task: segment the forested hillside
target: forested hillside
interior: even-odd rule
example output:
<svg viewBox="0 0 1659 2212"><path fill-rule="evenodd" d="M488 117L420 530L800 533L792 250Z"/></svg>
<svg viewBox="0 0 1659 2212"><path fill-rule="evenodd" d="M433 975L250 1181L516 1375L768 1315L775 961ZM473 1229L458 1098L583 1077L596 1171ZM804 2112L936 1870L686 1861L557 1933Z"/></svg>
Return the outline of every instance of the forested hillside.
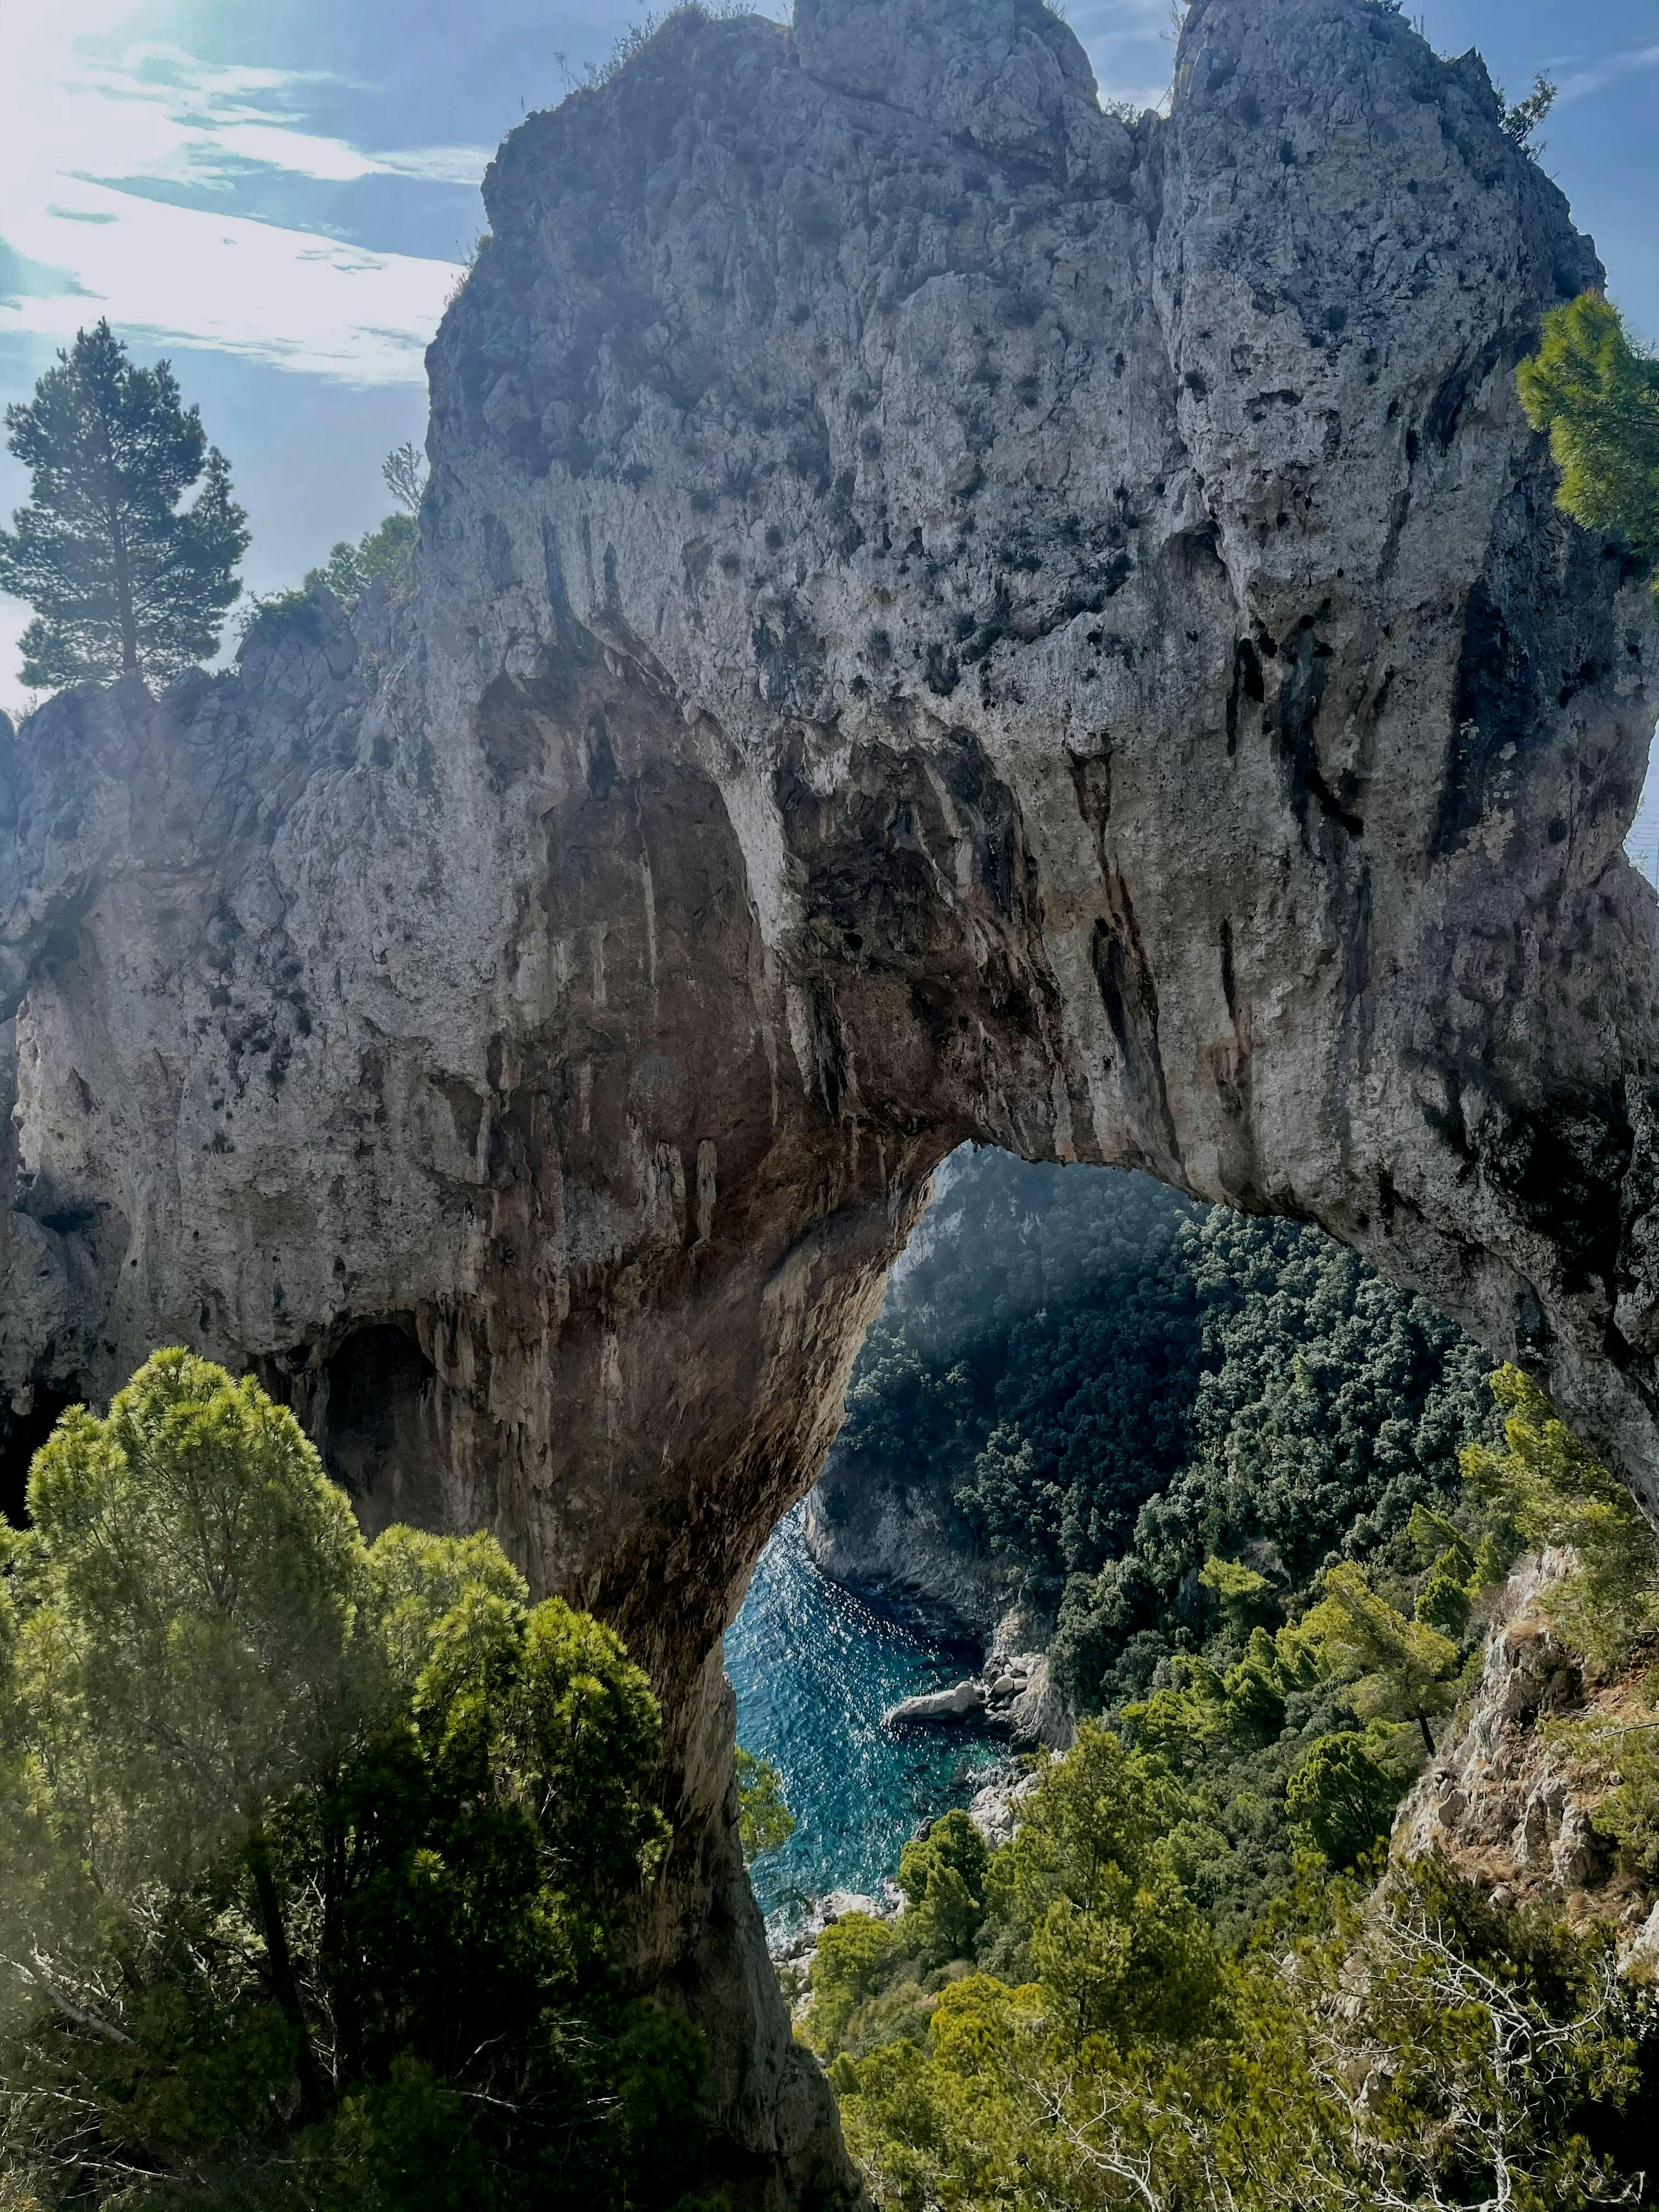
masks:
<svg viewBox="0 0 1659 2212"><path fill-rule="evenodd" d="M1084 1725L1064 1758L1038 1757L996 1820L950 1811L905 1847L896 1870L902 1911L845 1914L819 1938L798 2015L840 2095L848 2139L879 2204L919 2212L943 2204L1209 2212L1497 2212L1650 2203L1659 2050L1650 1941L1659 1809L1653 1742L1654 1538L1632 1499L1568 1433L1534 1382L1510 1368L1491 1379L1505 1419L1503 1447L1471 1447L1448 1512L1417 1504L1398 1526L1396 1487L1377 1485L1370 1570L1338 1559L1301 1605L1243 1562L1212 1553L1195 1580L1212 1612L1202 1651L1173 1652L1152 1691ZM1462 1731L1493 1765L1530 1740L1565 1845L1564 1797L1576 1805L1571 1862L1540 1847L1541 1799L1492 1852L1456 1848L1459 1810L1439 1791L1451 1844L1383 1845L1396 1802L1433 1751L1444 1761ZM1371 1285L1351 1292L1317 1264L1281 1319L1329 1301L1322 1337L1340 1346L1346 1317L1387 1388L1401 1357ZM1273 1418L1271 1393L1242 1356L1241 1372L1280 1453L1257 1462L1269 1498L1306 1429ZM1554 1565L1528 1600L1505 1578L1516 1559L1550 1547ZM1203 1473L1203 1443L1183 1483L1224 1518L1238 1506ZM1522 1651L1564 1708L1504 1669ZM1495 1676L1486 1632L1521 1603L1501 1635ZM1197 1603L1168 1639L1200 1635ZM1155 1559L1154 1537L1142 1528L1134 1556Z"/></svg>
<svg viewBox="0 0 1659 2212"><path fill-rule="evenodd" d="M1291 1608L1336 1558L1397 1569L1413 1505L1443 1504L1456 1492L1458 1450L1491 1432L1484 1355L1425 1302L1389 1288L1366 1265L1316 1230L1200 1207L1137 1175L1029 1166L988 1150L957 1159L869 1335L849 1389L847 1420L821 1484L817 1511L830 1527L854 1525L873 1497L914 1493L1006 1601L1019 1596L1055 1626L1053 1654L1060 1679L1085 1709L1145 1692L1162 1656L1202 1644L1217 1612L1199 1573L1208 1556L1241 1559Z"/></svg>

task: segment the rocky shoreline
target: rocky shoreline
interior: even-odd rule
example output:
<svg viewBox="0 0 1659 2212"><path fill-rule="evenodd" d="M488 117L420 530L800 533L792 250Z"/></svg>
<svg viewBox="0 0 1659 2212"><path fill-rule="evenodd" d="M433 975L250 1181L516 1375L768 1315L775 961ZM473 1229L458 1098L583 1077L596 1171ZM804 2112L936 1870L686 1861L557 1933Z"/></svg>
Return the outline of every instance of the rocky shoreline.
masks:
<svg viewBox="0 0 1659 2212"><path fill-rule="evenodd" d="M1025 1748L1066 1749L1075 1735L1075 1717L1066 1699L1052 1680L1046 1655L1041 1652L1012 1652L993 1650L979 1675L965 1677L946 1688L903 1699L883 1715L884 1727L959 1725L972 1722L1007 1734L1015 1744Z"/></svg>
<svg viewBox="0 0 1659 2212"><path fill-rule="evenodd" d="M898 1920L905 1901L896 1881L890 1878L883 1883L880 1895L838 1887L811 1901L802 1923L768 1940L773 1965L788 1979L793 2011L799 2013L806 2001L806 1975L819 1938L826 1929L851 1914L860 1914L890 1922ZM993 1770L965 1808L988 1845L994 1849L1012 1840L1018 1818L1017 1807L1036 1787L1040 1771L1030 1759L1013 1758ZM915 1835L925 1838L934 1824L932 1819L921 1822Z"/></svg>

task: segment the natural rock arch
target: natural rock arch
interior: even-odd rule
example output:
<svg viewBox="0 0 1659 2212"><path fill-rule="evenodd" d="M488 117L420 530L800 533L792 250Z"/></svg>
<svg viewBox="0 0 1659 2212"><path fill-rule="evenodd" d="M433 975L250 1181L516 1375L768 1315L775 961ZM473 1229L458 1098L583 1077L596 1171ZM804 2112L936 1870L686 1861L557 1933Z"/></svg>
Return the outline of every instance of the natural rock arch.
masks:
<svg viewBox="0 0 1659 2212"><path fill-rule="evenodd" d="M1363 0L1192 0L1168 120L1103 113L1080 47L1036 0L800 0L794 28L679 15L612 82L515 131L486 180L492 232L432 351L432 474L411 599L343 621L327 600L256 624L234 675L54 701L0 763L0 968L10 1097L0 1235L0 1374L19 1419L70 1383L100 1397L158 1340L258 1364L331 1439L370 1505L494 1526L532 1574L617 1621L664 1696L680 1845L642 1941L711 2031L719 2121L733 2166L793 2194L842 2186L823 2086L789 2046L728 1822L730 1718L718 1647L761 1544L829 1443L848 1363L939 1157L969 1137L1045 1158L1133 1161L1207 1198L1316 1219L1508 1353L1522 1353L1656 1505L1653 895L1621 859L1653 721L1651 604L1619 553L1565 524L1511 385L1543 307L1597 278L1559 191L1506 140L1482 69L1438 61L1398 15ZM384 1425L362 1407L377 1361L395 1383Z"/></svg>

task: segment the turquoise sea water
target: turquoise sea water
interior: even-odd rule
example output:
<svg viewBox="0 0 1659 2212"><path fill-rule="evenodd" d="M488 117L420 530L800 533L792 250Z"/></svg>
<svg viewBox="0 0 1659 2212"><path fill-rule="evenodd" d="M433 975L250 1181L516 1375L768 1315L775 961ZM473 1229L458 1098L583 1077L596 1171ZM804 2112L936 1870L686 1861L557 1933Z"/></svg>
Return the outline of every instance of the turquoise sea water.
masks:
<svg viewBox="0 0 1659 2212"><path fill-rule="evenodd" d="M809 1559L798 1512L781 1522L757 1571L741 1614L726 1638L726 1663L738 1697L738 1741L778 1768L798 1828L787 1845L755 1863L750 1871L761 1907L774 1928L787 1926L811 1898L838 1887L878 1894L883 1880L895 1872L901 1845L923 1819L968 1800L982 1770L1006 1756L1006 1746L975 1729L882 1729L881 1713L903 1697L949 1684L973 1668L975 1652L930 1639L823 1577Z"/></svg>

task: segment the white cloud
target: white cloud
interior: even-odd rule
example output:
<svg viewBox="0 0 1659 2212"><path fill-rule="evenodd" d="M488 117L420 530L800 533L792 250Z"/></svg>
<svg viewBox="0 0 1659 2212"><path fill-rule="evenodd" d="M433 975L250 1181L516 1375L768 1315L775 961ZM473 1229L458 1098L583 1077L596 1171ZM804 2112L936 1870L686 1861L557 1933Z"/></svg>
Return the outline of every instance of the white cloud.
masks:
<svg viewBox="0 0 1659 2212"><path fill-rule="evenodd" d="M304 126L305 98L312 87L343 82L327 72L295 72L203 64L179 48L153 44L118 46L102 54L82 47L66 77L77 106L90 100L125 111L104 120L113 126L118 158L105 151L87 170L103 182L129 175L222 190L246 163L321 182L348 182L378 174L465 185L479 180L494 149L480 146L447 146L371 151L349 141L308 131Z"/></svg>
<svg viewBox="0 0 1659 2212"><path fill-rule="evenodd" d="M219 211L216 207L251 171L333 184L380 175L451 183L475 181L489 159L486 149L450 146L373 150L306 129L305 106L321 78L264 69L207 66L174 46L122 41L121 13L91 0L66 0L25 21L17 52L0 88L0 238L18 257L66 274L80 288L0 299L0 331L60 339L101 313L125 332L206 347L366 386L421 381L422 355L459 271L449 261L361 249L309 229Z"/></svg>
<svg viewBox="0 0 1659 2212"><path fill-rule="evenodd" d="M1659 42L1625 50L1587 67L1564 71L1559 81L1559 99L1565 105L1602 89L1628 76L1631 72L1659 67Z"/></svg>
<svg viewBox="0 0 1659 2212"><path fill-rule="evenodd" d="M143 334L365 385L422 380L422 356L459 271L451 264L406 255L374 253L321 235L222 213L154 202L82 179L56 180L68 215L24 208L6 216L8 242L28 259L72 270L81 290L0 301L0 335L16 332L60 340L102 315L128 337Z"/></svg>

